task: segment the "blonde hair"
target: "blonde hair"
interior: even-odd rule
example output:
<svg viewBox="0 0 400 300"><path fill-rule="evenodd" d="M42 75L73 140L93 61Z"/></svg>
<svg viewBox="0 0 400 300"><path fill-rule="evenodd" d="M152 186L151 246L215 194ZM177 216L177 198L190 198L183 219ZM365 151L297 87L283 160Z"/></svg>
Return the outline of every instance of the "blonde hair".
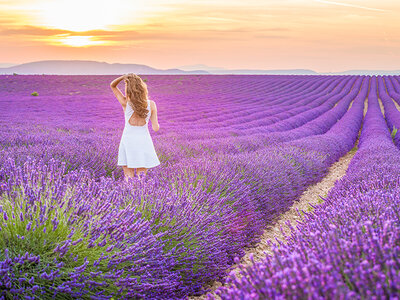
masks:
<svg viewBox="0 0 400 300"><path fill-rule="evenodd" d="M145 82L137 75L132 73L128 73L124 81L127 85L127 90L126 95L128 104L131 106L137 116L141 118L146 118L149 111L147 108L148 92L147 86Z"/></svg>

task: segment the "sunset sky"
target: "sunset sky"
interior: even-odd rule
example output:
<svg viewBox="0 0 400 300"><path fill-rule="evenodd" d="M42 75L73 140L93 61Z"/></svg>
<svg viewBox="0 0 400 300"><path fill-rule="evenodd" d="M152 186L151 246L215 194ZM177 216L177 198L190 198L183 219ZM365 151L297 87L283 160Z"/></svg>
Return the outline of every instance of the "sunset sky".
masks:
<svg viewBox="0 0 400 300"><path fill-rule="evenodd" d="M185 65L199 64L230 69L292 69L297 68L312 69L318 72L331 72L357 69L400 70L400 0L339 0L335 1L299 0L144 0L114 0L110 1L92 0L0 0L0 63L24 63L33 61L53 59L66 59L93 60L111 63L136 63L162 69L173 68Z"/></svg>

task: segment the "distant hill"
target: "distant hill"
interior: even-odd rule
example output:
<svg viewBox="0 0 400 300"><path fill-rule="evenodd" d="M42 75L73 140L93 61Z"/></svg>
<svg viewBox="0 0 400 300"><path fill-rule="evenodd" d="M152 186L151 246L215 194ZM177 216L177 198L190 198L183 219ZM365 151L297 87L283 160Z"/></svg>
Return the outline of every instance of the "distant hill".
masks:
<svg viewBox="0 0 400 300"><path fill-rule="evenodd" d="M242 69L232 70L214 67L209 67L201 64L197 65L183 66L182 69L177 68L164 70L156 69L146 65L138 64L131 64L111 63L82 60L44 60L0 68L0 74L47 74L70 75L112 75L128 73L145 74L231 74L295 74L314 75L319 74L311 70L250 70Z"/></svg>
<svg viewBox="0 0 400 300"><path fill-rule="evenodd" d="M70 75L111 75L128 73L145 74L208 74L208 72L202 70L196 71L185 71L177 69L170 69L162 70L153 68L146 65L136 64L129 64L111 63L82 60L44 60L46 61L41 61L26 63L4 68L0 68L0 74L11 74L15 73L20 74L47 74Z"/></svg>
<svg viewBox="0 0 400 300"><path fill-rule="evenodd" d="M248 69L229 69L218 67L213 67L202 64L196 64L192 65L181 66L177 68L187 71L196 70L203 70L208 72L211 74L260 74L269 75L267 74L274 75L272 74L279 75L291 75L289 74L298 75L317 75L318 73L312 70L304 69L291 69L281 70L283 69L275 70L270 70Z"/></svg>
<svg viewBox="0 0 400 300"><path fill-rule="evenodd" d="M17 65L18 64L12 63L0 63L0 68L6 68Z"/></svg>
<svg viewBox="0 0 400 300"><path fill-rule="evenodd" d="M336 72L324 73L319 73L322 75L400 75L400 70L347 70L349 71Z"/></svg>
<svg viewBox="0 0 400 300"><path fill-rule="evenodd" d="M210 67L203 65L199 65L183 66L184 70L176 68L163 70L153 68L149 66L140 64L131 64L111 63L82 60L44 60L0 68L0 74L46 74L69 75L112 75L129 73L142 74L215 74L296 74L312 75L319 74L311 70L248 70L244 69L230 70L222 68Z"/></svg>
<svg viewBox="0 0 400 300"><path fill-rule="evenodd" d="M216 70L228 70L225 68L217 67L213 67L202 64L197 64L193 65L186 65L177 67L177 68L185 71L202 70L210 72L212 72Z"/></svg>
<svg viewBox="0 0 400 300"><path fill-rule="evenodd" d="M202 64L188 65L177 68L161 70L142 64L130 64L112 63L84 60L45 60L15 65L4 63L0 63L0 74L44 74L67 75L113 75L129 73L142 74L157 74L161 75L166 74L176 75L195 74L213 74L222 75L226 74L249 75L253 74L256 75L400 75L400 71L370 70L352 70L340 72L320 73L307 69L280 69L274 70L252 69L233 69L233 70L217 67L213 67Z"/></svg>
<svg viewBox="0 0 400 300"><path fill-rule="evenodd" d="M215 70L211 72L214 74L239 74L252 75L250 74L259 75L318 75L318 73L312 70L305 69L301 69L273 70L267 70L247 69L236 69L232 70Z"/></svg>

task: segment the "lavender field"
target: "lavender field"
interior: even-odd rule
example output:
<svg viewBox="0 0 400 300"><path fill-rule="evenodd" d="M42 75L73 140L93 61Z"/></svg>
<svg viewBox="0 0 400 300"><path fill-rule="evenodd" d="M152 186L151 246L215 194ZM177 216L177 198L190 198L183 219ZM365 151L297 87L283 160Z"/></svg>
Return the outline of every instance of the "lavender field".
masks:
<svg viewBox="0 0 400 300"><path fill-rule="evenodd" d="M108 86L115 76L0 75L0 299L182 299L202 295L213 298L206 287L218 280L226 284L215 292L221 299L365 299L400 298L400 132L400 76L246 75L143 75L149 90L149 98L157 103L160 126L158 133L150 130L161 165L149 170L143 183L136 179L124 182L122 169L117 166L118 147L124 124L123 109ZM246 248L256 247L264 230L271 225L298 200L306 189L326 177L329 167L350 151L357 151L345 175L313 211L305 212L306 220L293 230L288 243L275 247L273 255L242 270L240 279L229 271L245 253Z"/></svg>

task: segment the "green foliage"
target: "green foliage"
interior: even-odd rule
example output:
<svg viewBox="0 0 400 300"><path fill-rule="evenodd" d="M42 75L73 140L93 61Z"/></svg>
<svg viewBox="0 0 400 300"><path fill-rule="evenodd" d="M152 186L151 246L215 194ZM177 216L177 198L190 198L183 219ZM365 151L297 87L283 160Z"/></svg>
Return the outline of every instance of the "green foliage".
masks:
<svg viewBox="0 0 400 300"><path fill-rule="evenodd" d="M357 151L359 149L357 148L359 147L355 146L350 150L350 153L353 153Z"/></svg>
<svg viewBox="0 0 400 300"><path fill-rule="evenodd" d="M175 267L176 270L180 270L182 278L186 278L189 265L188 263L189 255L197 258L191 268L195 274L200 270L207 267L206 257L204 255L204 246L201 240L201 236L193 237L191 232L196 232L201 229L196 226L179 226L181 223L184 216L175 214L173 210L167 210L166 213L159 217L155 218L153 214L158 212L155 204L145 199L151 195L141 197L140 203L136 206L135 211L140 211L145 219L152 222L155 226L150 231L155 235L161 232L165 234L161 237L164 245L163 249L165 253L176 247L186 250L177 253L175 258L178 263ZM196 199L194 195L190 195L187 199L195 204ZM203 206L200 208L203 214L208 214L207 206ZM217 234L222 235L224 232L222 228ZM165 203L162 205L176 205L172 203ZM216 226L219 224L213 224Z"/></svg>
<svg viewBox="0 0 400 300"><path fill-rule="evenodd" d="M14 76L17 75L18 75L18 74L14 72L13 74Z"/></svg>
<svg viewBox="0 0 400 300"><path fill-rule="evenodd" d="M314 209L312 206L308 206L307 208L307 212L311 212L315 210Z"/></svg>
<svg viewBox="0 0 400 300"><path fill-rule="evenodd" d="M36 92L31 93L32 96L39 96L38 92L34 91Z"/></svg>
<svg viewBox="0 0 400 300"><path fill-rule="evenodd" d="M112 173L117 169L115 165L110 166L109 167L106 163L104 167L105 168L106 174L107 177L111 177Z"/></svg>
<svg viewBox="0 0 400 300"><path fill-rule="evenodd" d="M399 129L394 126L393 127L393 128L393 129L391 133L392 140L394 141L396 135L398 130Z"/></svg>
<svg viewBox="0 0 400 300"><path fill-rule="evenodd" d="M9 217L7 222L3 217L0 221L2 230L0 232L0 249L8 249L11 258L28 253L35 255L40 255L40 262L20 264L16 273L27 275L35 278L35 283L41 286L50 287L49 283L38 275L38 270L44 270L48 273L58 270L62 275L53 281L57 285L70 280L70 275L77 268L83 265L85 257L90 261L82 275L83 276L91 277L90 272L96 272L100 271L105 275L109 270L108 263L109 259L101 260L103 253L115 254L119 249L115 248L108 252L109 242L102 246L96 245L108 236L104 234L100 236L94 241L94 247L89 247L91 240L90 235L86 235L83 223L85 216L77 216L73 209L74 205L68 205L74 198L74 190L70 190L65 194L62 206L58 204L51 190L51 184L47 183L43 188L39 201L34 204L37 208L28 217L25 213L29 208L30 204L26 201L27 195L22 187L15 187L13 199L6 194L0 195L2 210ZM95 281L108 283L108 287L100 287L106 289L106 293L117 293L117 287L113 284L112 280L99 276L91 279ZM66 240L72 240L75 244L70 245L65 255L61 255L53 250L58 246L63 246ZM88 299L97 292L99 288L95 288L92 293L88 293L84 299ZM0 261L5 259L4 251L0 251ZM94 260L100 260L98 266L93 266ZM75 225L71 226L70 219L76 219ZM43 210L45 218L42 222L40 215ZM56 265L61 262L65 264L61 267ZM24 215L24 219L20 219L20 214ZM52 222L57 218L58 224ZM28 223L33 224L28 227Z"/></svg>
<svg viewBox="0 0 400 300"><path fill-rule="evenodd" d="M324 201L321 197L318 197L318 204L322 204ZM323 196L325 197L328 195L326 194Z"/></svg>

